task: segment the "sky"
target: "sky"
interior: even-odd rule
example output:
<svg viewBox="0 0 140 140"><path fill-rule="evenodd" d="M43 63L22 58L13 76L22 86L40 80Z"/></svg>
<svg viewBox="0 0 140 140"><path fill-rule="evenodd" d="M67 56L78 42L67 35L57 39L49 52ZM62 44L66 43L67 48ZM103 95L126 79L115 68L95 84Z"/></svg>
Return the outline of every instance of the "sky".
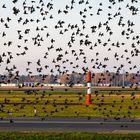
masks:
<svg viewBox="0 0 140 140"><path fill-rule="evenodd" d="M139 30L140 20L140 14L139 10L134 16L129 8L133 6L139 9L140 5L139 1L131 3L131 0L123 1L114 0L116 3L109 2L112 0L75 0L73 4L71 4L71 0L33 0L0 0L0 22L0 33L0 57L5 53L6 57L2 57L2 61L0 64L0 74L8 74L8 69L12 69L13 73L18 71L22 74L49 74L53 71L55 73L60 73L57 71L68 71L69 74L73 71L78 72L83 72L83 68L88 68L94 72L101 72L107 70L115 73L122 64L123 66L120 70L121 73L123 71L136 72L140 71L139 54L138 52L136 56L135 50L139 50L140 44L137 43L140 39L135 37L140 36ZM88 46L84 44L80 45L80 40L87 40L91 42ZM13 12L13 7L20 10L16 16ZM62 27L54 28L58 25L58 21L63 22ZM128 21L135 24L132 26L128 27ZM91 27L97 27L95 32L92 32ZM61 59L57 61L58 55L62 55ZM122 18L121 25L118 25L120 18ZM107 26L111 29L110 31L106 31ZM37 44L35 44L34 38L37 38ZM85 54L80 55L80 49ZM23 37L19 40L19 33ZM30 7L34 10L31 14ZM123 30L126 35L121 35ZM11 61L7 65L7 59ZM83 25L81 20L86 21ZM74 42L70 41L73 36ZM9 41L13 43L8 46ZM118 41L119 46L115 46ZM11 19L8 23L7 18ZM40 22L36 23L37 18ZM25 23L26 19L30 22ZM51 43L52 38L55 42ZM114 58L115 53L118 57ZM108 34L111 31L113 35ZM57 14L60 9L61 13ZM98 9L102 10L98 13ZM108 21L107 25L103 25ZM101 23L101 27L99 27L99 23ZM76 33L78 29L80 33ZM131 47L133 43L135 47ZM11 54L13 58L9 58ZM33 62L29 64L29 66L27 62ZM26 54L22 55L23 51ZM67 4L68 9L65 8ZM24 13L26 9L27 14ZM2 36L4 32L6 35ZM48 33L50 36L46 37ZM57 62L55 64L51 61ZM42 13L46 13L43 16ZM7 24L8 28L5 28ZM61 31L64 34L60 34ZM50 49L52 45L54 47ZM38 60L40 64L37 64ZM15 65L16 69L13 69ZM28 33L25 34L26 30ZM76 28L71 28L73 26ZM60 51L55 51L60 49ZM8 52L10 52L9 56Z"/></svg>

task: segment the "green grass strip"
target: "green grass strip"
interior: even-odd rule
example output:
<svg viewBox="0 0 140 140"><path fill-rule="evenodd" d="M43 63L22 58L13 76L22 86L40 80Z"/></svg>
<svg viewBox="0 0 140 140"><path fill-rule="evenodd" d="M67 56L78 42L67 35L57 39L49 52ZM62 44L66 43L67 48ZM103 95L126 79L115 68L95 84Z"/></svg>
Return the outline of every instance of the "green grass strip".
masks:
<svg viewBox="0 0 140 140"><path fill-rule="evenodd" d="M44 133L46 132L41 133L25 132L0 132L0 140L140 140L140 133L79 133L81 132L77 133L68 133L58 132L60 133L54 132L55 133L51 132Z"/></svg>

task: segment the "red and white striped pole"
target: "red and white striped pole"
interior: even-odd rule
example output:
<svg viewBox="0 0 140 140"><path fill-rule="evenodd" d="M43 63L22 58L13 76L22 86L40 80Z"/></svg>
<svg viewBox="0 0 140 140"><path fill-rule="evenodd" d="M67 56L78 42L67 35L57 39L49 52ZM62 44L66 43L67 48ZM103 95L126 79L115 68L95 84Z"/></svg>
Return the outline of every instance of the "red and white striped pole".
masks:
<svg viewBox="0 0 140 140"><path fill-rule="evenodd" d="M87 77L87 88L86 101L86 105L88 105L92 103L91 100L91 74L90 70L88 70Z"/></svg>

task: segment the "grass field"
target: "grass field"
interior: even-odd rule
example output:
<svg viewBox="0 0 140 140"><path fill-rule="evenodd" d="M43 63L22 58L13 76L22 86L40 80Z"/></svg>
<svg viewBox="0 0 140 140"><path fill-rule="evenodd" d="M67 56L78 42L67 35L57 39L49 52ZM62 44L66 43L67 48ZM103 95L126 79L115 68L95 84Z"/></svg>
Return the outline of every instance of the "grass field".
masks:
<svg viewBox="0 0 140 140"><path fill-rule="evenodd" d="M36 133L20 132L21 133L17 132L0 132L0 139L3 140L140 140L140 134L136 133L135 134L131 134L125 133L127 134L117 133L51 133L53 132L47 133Z"/></svg>
<svg viewBox="0 0 140 140"><path fill-rule="evenodd" d="M85 93L75 92L64 92L66 91L60 92L40 92L26 93L21 91L19 92L0 92L0 117L31 117L35 116L44 117L91 117L112 118L121 118L136 117L140 117L140 111L139 107L140 103L140 94L139 92L133 93L135 92L107 92L93 93L92 96L92 105L85 105Z"/></svg>

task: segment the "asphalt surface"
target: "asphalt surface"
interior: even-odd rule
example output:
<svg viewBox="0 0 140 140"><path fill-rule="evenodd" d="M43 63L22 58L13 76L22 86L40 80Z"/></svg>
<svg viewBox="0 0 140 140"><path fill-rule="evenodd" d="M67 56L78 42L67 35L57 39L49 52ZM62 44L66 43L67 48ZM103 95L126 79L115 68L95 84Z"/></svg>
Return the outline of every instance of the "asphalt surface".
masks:
<svg viewBox="0 0 140 140"><path fill-rule="evenodd" d="M97 119L91 118L93 119L87 118L11 118L0 119L0 131L22 131L45 132L63 132L61 131L66 132L140 132L140 120L138 119L127 119L117 120L111 119L107 120L101 119Z"/></svg>
<svg viewBox="0 0 140 140"><path fill-rule="evenodd" d="M0 87L0 91L63 91L67 90L65 91L76 92L85 92L87 89L87 87L70 87L67 86L63 87L21 87L23 88L15 87ZM139 92L140 90L140 88L136 87L138 88L132 87L134 88L126 87L125 88L119 87L92 87L92 91L94 92L98 92L102 91L100 92L104 91L102 92L107 91L125 91L129 92L127 91L131 92L131 91L135 92Z"/></svg>

